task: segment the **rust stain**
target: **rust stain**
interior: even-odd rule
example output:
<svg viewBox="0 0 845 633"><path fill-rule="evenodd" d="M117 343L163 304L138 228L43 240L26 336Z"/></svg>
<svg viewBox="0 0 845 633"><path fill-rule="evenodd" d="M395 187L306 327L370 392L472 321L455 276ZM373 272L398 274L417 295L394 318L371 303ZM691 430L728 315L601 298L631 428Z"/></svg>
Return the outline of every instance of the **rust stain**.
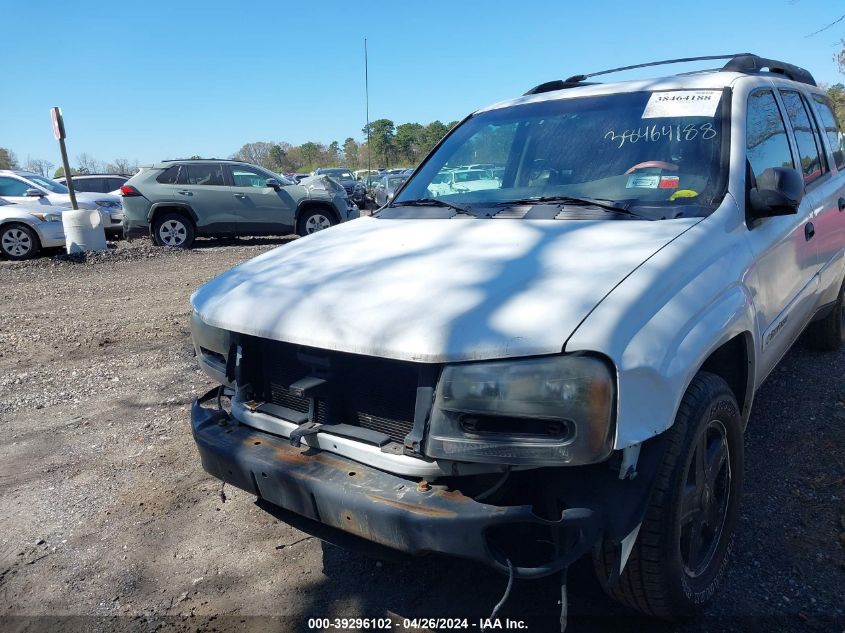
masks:
<svg viewBox="0 0 845 633"><path fill-rule="evenodd" d="M414 504L397 500L388 499L374 495L367 495L370 500L381 503L417 514L428 516L453 517L458 514L453 511L421 506Z"/></svg>
<svg viewBox="0 0 845 633"><path fill-rule="evenodd" d="M466 503L472 500L459 491L457 490L450 490L446 491L438 492L438 496L448 501Z"/></svg>

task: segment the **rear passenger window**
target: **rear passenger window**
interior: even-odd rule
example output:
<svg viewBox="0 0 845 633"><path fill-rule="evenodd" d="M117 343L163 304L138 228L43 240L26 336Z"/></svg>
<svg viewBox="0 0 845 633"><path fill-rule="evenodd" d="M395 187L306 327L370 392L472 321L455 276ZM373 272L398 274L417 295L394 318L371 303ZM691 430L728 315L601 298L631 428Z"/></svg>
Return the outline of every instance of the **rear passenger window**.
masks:
<svg viewBox="0 0 845 633"><path fill-rule="evenodd" d="M191 164L186 166L187 170L187 184L192 185L223 186L225 183L222 164Z"/></svg>
<svg viewBox="0 0 845 633"><path fill-rule="evenodd" d="M759 178L767 168L781 167L795 168L785 126L773 93L769 90L754 91L749 97L747 111L747 157L755 178Z"/></svg>
<svg viewBox="0 0 845 633"><path fill-rule="evenodd" d="M75 190L82 192L103 192L102 178L74 178L72 179Z"/></svg>
<svg viewBox="0 0 845 633"><path fill-rule="evenodd" d="M174 165L169 167L160 174L156 179L158 183L165 184L176 184L178 180L180 165Z"/></svg>
<svg viewBox="0 0 845 633"><path fill-rule="evenodd" d="M845 166L845 136L842 132L829 99L821 95L813 95L814 104L829 144L833 153L834 162L837 167L841 169Z"/></svg>
<svg viewBox="0 0 845 633"><path fill-rule="evenodd" d="M780 91L795 137L805 183L807 184L815 180L825 172L817 137L807 111L799 93L794 91L785 91Z"/></svg>

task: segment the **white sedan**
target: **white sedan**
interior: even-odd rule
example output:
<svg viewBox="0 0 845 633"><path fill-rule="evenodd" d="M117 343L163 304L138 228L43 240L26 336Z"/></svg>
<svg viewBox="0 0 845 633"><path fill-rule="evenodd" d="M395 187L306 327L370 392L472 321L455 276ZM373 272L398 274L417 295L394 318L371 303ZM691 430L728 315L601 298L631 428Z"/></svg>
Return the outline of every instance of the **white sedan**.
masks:
<svg viewBox="0 0 845 633"><path fill-rule="evenodd" d="M67 208L33 203L12 204L0 197L0 251L5 258L12 260L24 260L35 256L41 249L64 246L65 242L61 213Z"/></svg>

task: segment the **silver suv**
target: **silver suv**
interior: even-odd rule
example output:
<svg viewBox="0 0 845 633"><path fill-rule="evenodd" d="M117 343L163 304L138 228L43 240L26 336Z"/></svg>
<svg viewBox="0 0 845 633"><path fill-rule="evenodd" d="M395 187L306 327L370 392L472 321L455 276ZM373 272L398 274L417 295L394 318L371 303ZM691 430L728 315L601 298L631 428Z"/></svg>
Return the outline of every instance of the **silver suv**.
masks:
<svg viewBox="0 0 845 633"><path fill-rule="evenodd" d="M845 141L827 96L805 69L751 55L733 56L721 70L610 84L588 82L586 75L544 84L515 99L479 110L455 126L386 205L367 218L262 255L209 281L192 296L194 343L200 365L219 385L192 407L193 434L206 471L259 497L261 507L309 532L353 546L362 539L414 554L436 552L483 562L515 579L560 574L565 607L565 570L581 556L592 553L598 579L610 595L645 614L672 620L695 613L715 594L726 571L741 511L744 433L756 391L803 330L813 347L836 351L845 341ZM468 164L492 175L460 189L441 189L441 173ZM783 437L784 451L801 438Z"/></svg>
<svg viewBox="0 0 845 633"><path fill-rule="evenodd" d="M124 230L127 237L150 236L157 245L188 248L196 236L229 235L277 235L295 232L304 236L359 216L358 208L350 203L342 186L325 176L315 176L296 184L284 177L254 165L237 161L208 159L166 161L144 168L120 188L125 212Z"/></svg>

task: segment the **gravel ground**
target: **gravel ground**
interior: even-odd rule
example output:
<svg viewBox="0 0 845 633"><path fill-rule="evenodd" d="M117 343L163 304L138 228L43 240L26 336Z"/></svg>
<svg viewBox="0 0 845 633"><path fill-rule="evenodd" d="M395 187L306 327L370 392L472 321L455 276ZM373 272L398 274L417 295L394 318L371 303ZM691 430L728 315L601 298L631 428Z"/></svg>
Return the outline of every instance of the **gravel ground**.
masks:
<svg viewBox="0 0 845 633"><path fill-rule="evenodd" d="M401 626L402 617L467 617L472 623L487 616L504 589L505 579L484 568L464 562L434 558L378 561L319 542L261 512L247 493L222 486L203 472L189 432L190 400L212 386L196 368L189 340L189 296L197 286L238 262L284 244L286 240L249 240L202 240L189 252L157 249L145 242L119 243L110 252L77 258L57 255L23 263L0 263L0 629L79 631L301 631L312 617L391 617ZM796 345L758 394L747 434L745 495L734 559L724 587L702 618L675 626L646 620L612 603L597 586L586 563L577 564L570 576L570 630L578 631L845 631L845 442L845 353L817 353ZM526 620L531 631L556 631L558 589L553 582L517 583L501 616Z"/></svg>

